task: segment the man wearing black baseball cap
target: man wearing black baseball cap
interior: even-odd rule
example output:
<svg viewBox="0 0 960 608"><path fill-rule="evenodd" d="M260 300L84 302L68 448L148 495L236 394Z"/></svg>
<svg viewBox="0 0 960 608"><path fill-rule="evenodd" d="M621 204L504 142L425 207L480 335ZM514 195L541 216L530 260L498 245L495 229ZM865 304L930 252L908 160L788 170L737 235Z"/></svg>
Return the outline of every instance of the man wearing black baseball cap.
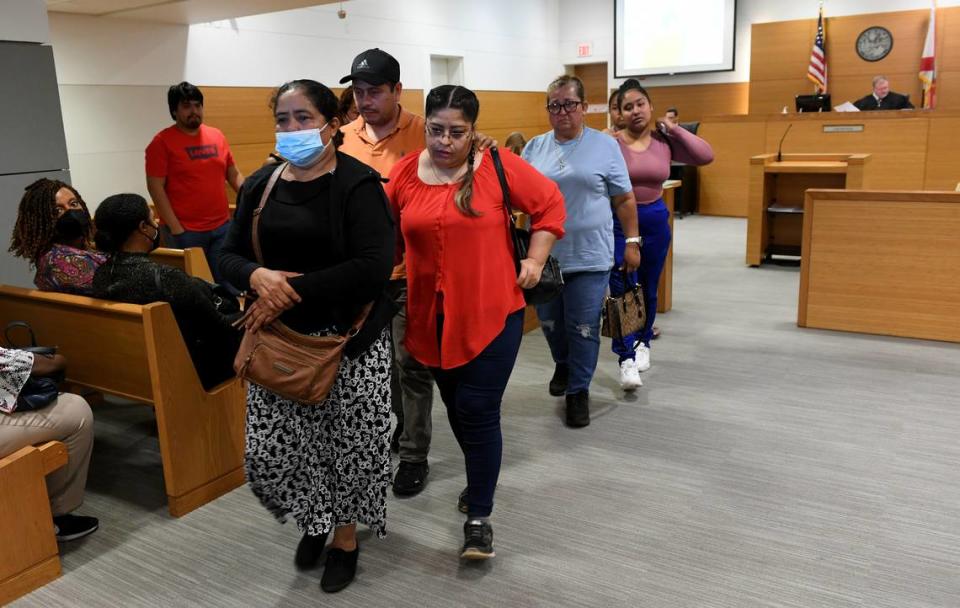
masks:
<svg viewBox="0 0 960 608"><path fill-rule="evenodd" d="M355 98L360 117L341 128L345 138L339 150L350 155L370 166L386 177L394 165L407 153L425 148L424 122L422 118L403 109L399 103L402 90L400 79L400 66L396 59L384 51L375 48L360 53L353 61L350 74L340 79L341 84L352 81Z"/></svg>
<svg viewBox="0 0 960 608"><path fill-rule="evenodd" d="M425 147L425 123L423 119L402 108L399 102L402 89L399 64L395 58L380 49L370 49L359 54L353 61L350 74L340 80L341 84L352 81L359 117L341 128L344 139L338 150L372 167L386 177L396 163L408 153L417 152ZM402 263L393 270L392 286L402 307L393 322L394 360L394 411L397 416L399 433L394 435L401 462L393 483L393 492L399 496L414 496L425 487L429 470L427 461L432 432L433 377L426 368L410 356L403 345L406 326L406 267Z"/></svg>
<svg viewBox="0 0 960 608"><path fill-rule="evenodd" d="M374 84L398 83L400 79L400 66L396 59L387 53L377 48L374 48L363 52L354 59L350 74L339 80L341 84L354 80L361 80Z"/></svg>

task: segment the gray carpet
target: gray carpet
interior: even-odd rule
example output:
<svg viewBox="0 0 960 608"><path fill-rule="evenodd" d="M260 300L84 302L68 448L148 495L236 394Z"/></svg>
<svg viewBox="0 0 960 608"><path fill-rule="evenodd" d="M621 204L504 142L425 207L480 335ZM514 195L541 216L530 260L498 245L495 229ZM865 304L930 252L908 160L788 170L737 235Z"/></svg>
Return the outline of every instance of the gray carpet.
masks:
<svg viewBox="0 0 960 608"><path fill-rule="evenodd" d="M544 388L553 368L541 334L527 335L502 409L506 451L494 517L497 557L487 564L460 565L457 558L463 520L454 507L464 480L462 461L437 400L430 484L418 498L389 501L389 538L379 541L363 532L358 581L339 595L326 596L317 588L321 571L296 573L291 558L299 536L294 524L278 525L243 487L179 520L166 515L157 445L149 408L109 404L97 409L97 440L84 512L101 517L102 529L90 538L63 546L63 577L14 604L18 607L256 606L447 607L455 606L710 607L957 607L960 599L960 346L951 344L798 329L795 324L799 269L781 266L743 267L744 220L692 216L676 222L674 310L658 320L664 336L653 345L653 368L643 375L645 386L630 398L618 391L616 363L605 342L592 391L593 424L575 431L563 427L561 401L548 396Z"/></svg>

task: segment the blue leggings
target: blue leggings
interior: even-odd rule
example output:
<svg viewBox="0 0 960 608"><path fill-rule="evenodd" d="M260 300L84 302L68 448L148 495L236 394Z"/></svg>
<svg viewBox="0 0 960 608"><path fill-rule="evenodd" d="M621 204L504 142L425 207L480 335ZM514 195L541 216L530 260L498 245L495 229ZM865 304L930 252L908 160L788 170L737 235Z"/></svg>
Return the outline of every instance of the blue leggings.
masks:
<svg viewBox="0 0 960 608"><path fill-rule="evenodd" d="M499 475L502 455L502 438L500 420L502 397L516 360L522 335L524 313L522 309L508 315L503 330L481 353L465 365L451 369L430 368L446 408L451 428L464 454L468 487L468 517L487 517L492 513L494 494ZM442 320L438 319L438 334L442 332Z"/></svg>
<svg viewBox="0 0 960 608"><path fill-rule="evenodd" d="M658 286L671 240L671 234L669 226L669 212L661 198L653 203L637 205L639 232L643 239L641 251L641 264L637 272L628 274L627 278L631 287L637 284L638 280L642 290L646 311L646 323L639 333L629 335L621 339L613 339L612 351L619 356L619 360L634 359L637 344L641 343L648 347L652 338L652 329L656 315ZM610 275L610 293L615 296L621 295L625 292L623 274L618 268L622 265L625 246L625 237L618 218L614 215L615 266Z"/></svg>

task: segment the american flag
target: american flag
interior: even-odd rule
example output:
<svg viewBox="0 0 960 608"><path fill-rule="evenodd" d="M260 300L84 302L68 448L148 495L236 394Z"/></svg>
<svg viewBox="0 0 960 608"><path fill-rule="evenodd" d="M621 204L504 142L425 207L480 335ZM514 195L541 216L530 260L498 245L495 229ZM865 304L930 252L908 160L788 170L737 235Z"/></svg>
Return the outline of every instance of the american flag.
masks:
<svg viewBox="0 0 960 608"><path fill-rule="evenodd" d="M822 6L820 8L817 30L817 34L812 49L807 76L816 86L818 94L827 92L827 66L825 46L825 33L823 21Z"/></svg>
<svg viewBox="0 0 960 608"><path fill-rule="evenodd" d="M921 59L919 77L922 82L922 107L925 109L933 109L935 105L936 75L935 38L935 3L931 7L927 33Z"/></svg>

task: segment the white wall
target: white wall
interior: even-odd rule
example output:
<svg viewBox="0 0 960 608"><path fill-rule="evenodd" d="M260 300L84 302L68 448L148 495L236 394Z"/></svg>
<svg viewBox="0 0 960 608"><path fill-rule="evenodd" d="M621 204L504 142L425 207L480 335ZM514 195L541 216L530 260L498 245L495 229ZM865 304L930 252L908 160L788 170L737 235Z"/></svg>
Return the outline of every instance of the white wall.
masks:
<svg viewBox="0 0 960 608"><path fill-rule="evenodd" d="M73 182L93 207L108 195L127 190L147 196L143 171L143 151L155 132L170 124L165 98L168 85L184 80L207 86L276 86L289 79L309 77L334 86L349 70L354 55L377 45L395 56L401 64L401 79L407 88L421 89L430 87L430 54L462 56L464 85L481 90L539 90L563 69L558 57L559 0L404 0L352 0L343 4L349 15L344 21L337 18L335 4L192 26L183 26L50 13L50 34L55 54Z"/></svg>
<svg viewBox="0 0 960 608"><path fill-rule="evenodd" d="M611 88L619 85L622 79L613 79L613 22L614 0L587 2L580 0L560 0L560 44L558 55L562 64L608 62ZM817 18L819 0L737 0L737 17L735 71L686 75L651 77L644 81L644 86L706 84L749 81L751 24L758 23ZM824 4L825 17L929 8L930 0L827 0ZM593 45L593 55L588 58L578 58L577 44L590 41ZM960 5L960 0L937 0L938 7Z"/></svg>
<svg viewBox="0 0 960 608"><path fill-rule="evenodd" d="M554 76L560 65L556 57L558 13L558 0L486 0L482 3L469 0L353 0L343 5L349 16L343 21L336 17L337 4L194 26L190 30L187 76L192 81L233 86L274 86L289 78L310 77L332 85L348 72L353 57L366 48L381 47L400 61L402 81L407 88L427 88L430 83L430 54L463 56L465 85L480 90L539 90L541 82Z"/></svg>

